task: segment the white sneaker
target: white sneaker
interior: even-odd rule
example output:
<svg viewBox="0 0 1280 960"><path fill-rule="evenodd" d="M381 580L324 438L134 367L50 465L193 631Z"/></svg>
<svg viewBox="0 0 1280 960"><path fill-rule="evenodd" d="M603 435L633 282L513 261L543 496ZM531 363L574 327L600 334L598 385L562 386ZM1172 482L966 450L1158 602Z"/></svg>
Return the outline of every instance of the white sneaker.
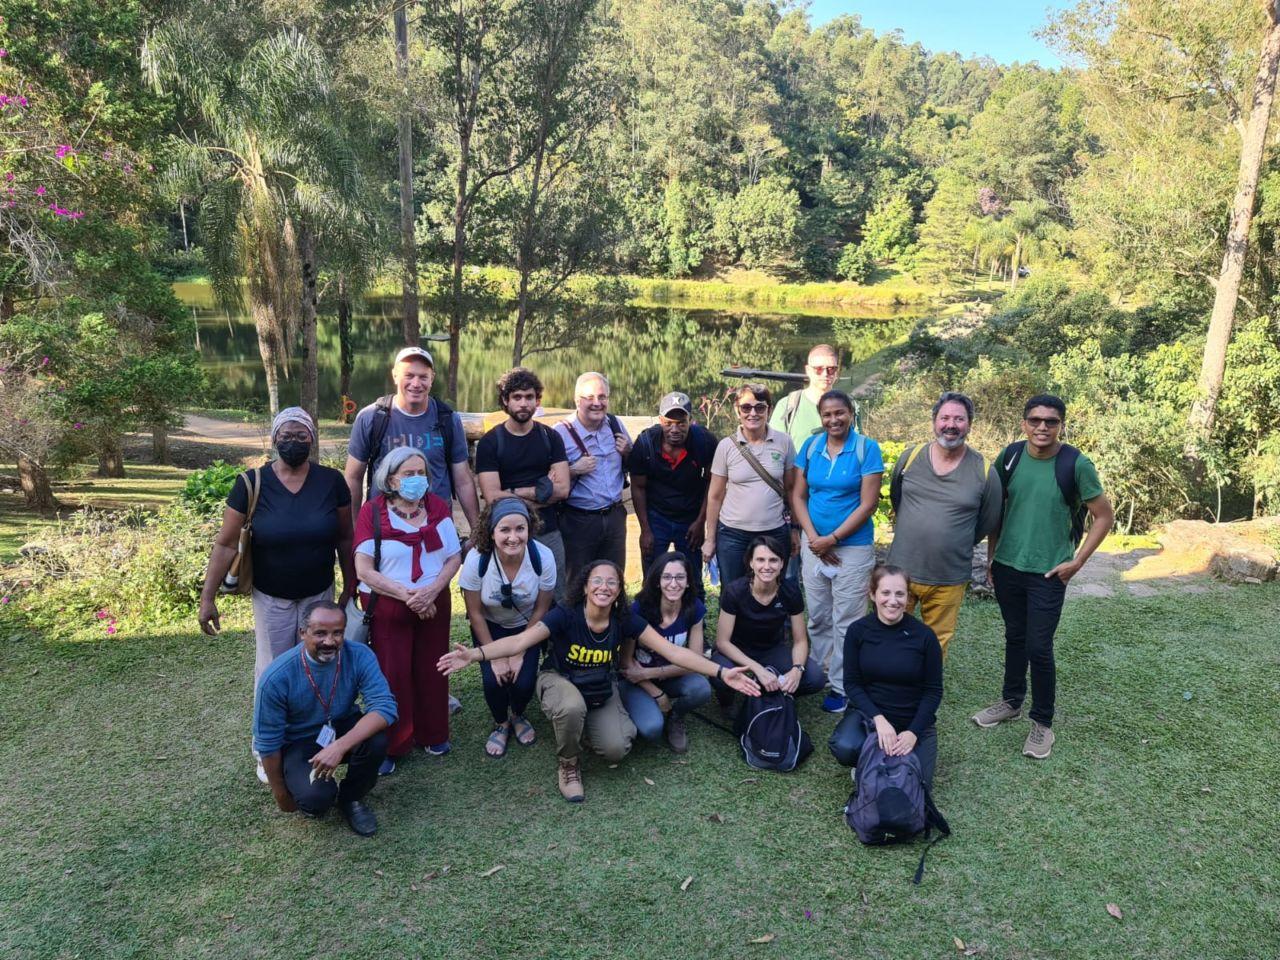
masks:
<svg viewBox="0 0 1280 960"><path fill-rule="evenodd" d="M261 761L256 762L256 773L258 780L264 784L268 784L269 780L264 767Z"/></svg>
<svg viewBox="0 0 1280 960"><path fill-rule="evenodd" d="M452 695L449 695L448 699L449 703L448 709L451 716L461 711L462 707L460 700Z"/></svg>

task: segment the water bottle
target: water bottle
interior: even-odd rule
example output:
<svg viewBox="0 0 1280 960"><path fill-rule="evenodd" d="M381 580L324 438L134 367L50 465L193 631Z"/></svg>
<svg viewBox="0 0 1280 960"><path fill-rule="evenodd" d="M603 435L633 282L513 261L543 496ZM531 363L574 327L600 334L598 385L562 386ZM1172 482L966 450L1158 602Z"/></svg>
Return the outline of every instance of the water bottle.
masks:
<svg viewBox="0 0 1280 960"><path fill-rule="evenodd" d="M706 566L707 577L711 585L718 588L720 585L720 577L718 563L718 558L713 556Z"/></svg>

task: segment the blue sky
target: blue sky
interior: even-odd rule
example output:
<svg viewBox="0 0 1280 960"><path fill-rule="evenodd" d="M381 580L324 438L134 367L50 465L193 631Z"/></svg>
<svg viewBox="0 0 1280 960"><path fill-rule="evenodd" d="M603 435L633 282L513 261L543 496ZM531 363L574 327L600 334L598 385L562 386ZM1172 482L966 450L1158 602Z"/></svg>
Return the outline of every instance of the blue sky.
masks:
<svg viewBox="0 0 1280 960"><path fill-rule="evenodd" d="M858 14L864 25L879 33L900 28L908 42L919 42L931 51L956 51L963 55L988 55L1002 63L1035 60L1045 66L1059 66L1060 58L1033 35L1046 21L1048 11L1072 6L1071 0L811 0L810 15L813 23L820 24L843 14Z"/></svg>

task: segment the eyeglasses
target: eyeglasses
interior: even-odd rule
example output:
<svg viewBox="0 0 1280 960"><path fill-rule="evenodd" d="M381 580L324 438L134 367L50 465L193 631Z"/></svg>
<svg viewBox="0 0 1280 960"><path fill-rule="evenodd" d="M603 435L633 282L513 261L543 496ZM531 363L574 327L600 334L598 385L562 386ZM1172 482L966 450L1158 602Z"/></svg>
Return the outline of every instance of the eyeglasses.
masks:
<svg viewBox="0 0 1280 960"><path fill-rule="evenodd" d="M601 587L616 588L620 585L618 580L613 578L607 578L596 576L588 579L588 584L593 587Z"/></svg>
<svg viewBox="0 0 1280 960"><path fill-rule="evenodd" d="M1051 427L1057 427L1061 425L1063 421L1059 418L1026 417L1025 422L1033 427L1040 427L1044 426Z"/></svg>
<svg viewBox="0 0 1280 960"><path fill-rule="evenodd" d="M687 583L687 576L683 573L677 573L675 574L662 574L660 577L660 582L666 584Z"/></svg>
<svg viewBox="0 0 1280 960"><path fill-rule="evenodd" d="M580 395L576 398L579 400L585 401L589 403L594 402L602 404L607 402L609 398L609 394L600 394L595 396L589 395Z"/></svg>
<svg viewBox="0 0 1280 960"><path fill-rule="evenodd" d="M757 402L755 403L743 403L738 405L738 409L741 413L746 414L756 413L761 414L768 410L768 404L764 402Z"/></svg>
<svg viewBox="0 0 1280 960"><path fill-rule="evenodd" d="M277 435L276 439L277 443L282 442L289 442L293 441L300 442L309 442L311 438L310 434L305 432L299 433L282 433Z"/></svg>
<svg viewBox="0 0 1280 960"><path fill-rule="evenodd" d="M810 369L819 374L830 376L838 374L839 370L839 366L824 366L810 365Z"/></svg>

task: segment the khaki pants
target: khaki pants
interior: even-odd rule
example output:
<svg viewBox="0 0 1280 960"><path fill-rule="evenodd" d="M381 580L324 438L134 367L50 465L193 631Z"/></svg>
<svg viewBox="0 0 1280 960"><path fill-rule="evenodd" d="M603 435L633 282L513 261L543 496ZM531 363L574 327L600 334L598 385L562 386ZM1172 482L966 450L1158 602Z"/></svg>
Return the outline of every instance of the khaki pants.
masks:
<svg viewBox="0 0 1280 960"><path fill-rule="evenodd" d="M874 548L870 545L854 545L838 547L834 550L841 561L834 579L822 574L822 562L809 550L807 536L802 536L800 555L808 619L810 654L826 671L828 684L835 693L845 696L843 663L845 638L850 624L867 614L869 580L875 561Z"/></svg>
<svg viewBox="0 0 1280 960"><path fill-rule="evenodd" d="M912 582L910 589L910 607L908 612L913 613L918 605L920 609L919 619L934 631L939 641L945 662L949 644L955 633L959 612L968 584L942 585L931 585Z"/></svg>
<svg viewBox="0 0 1280 960"><path fill-rule="evenodd" d="M562 759L577 759L580 755L584 727L595 752L611 763L619 762L630 751L637 729L622 704L622 699L615 683L612 697L600 707L588 709L580 693L570 680L555 671L543 671L538 675L536 691L543 712L552 725L557 745L557 756Z"/></svg>
<svg viewBox="0 0 1280 960"><path fill-rule="evenodd" d="M295 647L300 642L301 614L313 602L334 599L333 585L317 595L296 600L274 597L255 589L251 592L256 646L254 677L255 689L262 672L280 655Z"/></svg>

